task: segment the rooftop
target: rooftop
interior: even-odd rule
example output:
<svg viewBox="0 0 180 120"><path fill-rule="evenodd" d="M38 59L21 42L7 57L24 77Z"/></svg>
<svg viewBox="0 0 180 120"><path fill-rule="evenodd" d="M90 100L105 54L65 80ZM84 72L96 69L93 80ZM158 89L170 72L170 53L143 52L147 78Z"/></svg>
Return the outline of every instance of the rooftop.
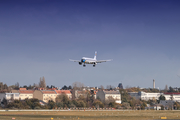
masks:
<svg viewBox="0 0 180 120"><path fill-rule="evenodd" d="M104 91L105 94L120 94L120 92L118 91Z"/></svg>
<svg viewBox="0 0 180 120"><path fill-rule="evenodd" d="M58 94L63 94L61 93L67 94L71 94L70 90L56 90L54 91Z"/></svg>
<svg viewBox="0 0 180 120"><path fill-rule="evenodd" d="M40 91L44 94L56 94L56 92L51 90L42 90Z"/></svg>

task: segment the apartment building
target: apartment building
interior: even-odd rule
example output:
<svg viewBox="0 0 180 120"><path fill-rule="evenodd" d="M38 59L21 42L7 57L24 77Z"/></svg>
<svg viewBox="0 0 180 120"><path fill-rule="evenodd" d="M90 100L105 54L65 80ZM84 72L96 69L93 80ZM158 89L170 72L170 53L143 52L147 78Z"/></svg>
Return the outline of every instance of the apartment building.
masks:
<svg viewBox="0 0 180 120"><path fill-rule="evenodd" d="M58 97L58 95L60 95L64 94L68 96L69 99L72 99L72 95L70 90L55 90L55 91Z"/></svg>
<svg viewBox="0 0 180 120"><path fill-rule="evenodd" d="M121 95L118 89L118 91L105 91L101 90L96 93L96 97L102 99L100 100L104 102L110 98L108 97L112 97L115 101L117 103L121 103Z"/></svg>
<svg viewBox="0 0 180 120"><path fill-rule="evenodd" d="M166 99L167 100L171 100L175 101L180 102L180 93L164 93L164 95Z"/></svg>
<svg viewBox="0 0 180 120"><path fill-rule="evenodd" d="M12 101L10 100L19 100L19 93L0 93L0 102L2 102L4 98L10 102Z"/></svg>
<svg viewBox="0 0 180 120"><path fill-rule="evenodd" d="M49 100L53 100L55 103L55 101L57 94L54 90L35 90L33 94L34 98L36 98L43 101L47 103Z"/></svg>
<svg viewBox="0 0 180 120"><path fill-rule="evenodd" d="M22 100L27 99L25 98L29 99L33 98L33 94L34 90L26 90L26 88L21 88L18 90L12 90L11 93L19 93L19 99Z"/></svg>
<svg viewBox="0 0 180 120"><path fill-rule="evenodd" d="M136 99L146 100L150 100L154 99L158 100L161 95L165 96L166 101L167 100L169 100L174 99L172 100L180 102L180 93L148 93L140 91L141 92L128 92L128 93L130 96L135 98Z"/></svg>

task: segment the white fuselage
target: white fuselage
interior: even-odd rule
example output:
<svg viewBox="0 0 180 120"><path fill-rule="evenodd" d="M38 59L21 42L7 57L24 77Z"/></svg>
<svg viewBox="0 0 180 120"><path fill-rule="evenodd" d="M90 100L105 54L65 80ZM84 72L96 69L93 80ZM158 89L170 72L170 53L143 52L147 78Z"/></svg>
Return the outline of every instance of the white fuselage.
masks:
<svg viewBox="0 0 180 120"><path fill-rule="evenodd" d="M96 62L97 60L93 58L82 57L81 62L85 64L98 64Z"/></svg>

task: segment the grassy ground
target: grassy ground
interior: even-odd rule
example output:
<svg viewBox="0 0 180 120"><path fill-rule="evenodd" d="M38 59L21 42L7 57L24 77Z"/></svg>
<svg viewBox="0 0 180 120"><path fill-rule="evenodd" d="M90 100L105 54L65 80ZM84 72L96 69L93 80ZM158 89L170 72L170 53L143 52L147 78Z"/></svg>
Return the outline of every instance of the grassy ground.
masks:
<svg viewBox="0 0 180 120"><path fill-rule="evenodd" d="M167 117L167 119L180 119L180 111L162 111L144 110L135 111L131 110L133 111L10 111L0 112L0 120L9 120L13 118L14 118L17 120L51 120L53 117L53 120L94 120L148 120L159 119L162 117Z"/></svg>

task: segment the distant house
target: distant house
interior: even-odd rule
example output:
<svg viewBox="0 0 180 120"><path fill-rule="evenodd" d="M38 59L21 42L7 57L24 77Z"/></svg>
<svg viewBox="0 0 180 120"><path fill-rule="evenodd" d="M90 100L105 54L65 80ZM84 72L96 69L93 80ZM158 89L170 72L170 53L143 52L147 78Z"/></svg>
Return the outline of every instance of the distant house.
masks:
<svg viewBox="0 0 180 120"><path fill-rule="evenodd" d="M121 103L121 95L119 91L103 91L101 90L96 93L96 97L102 99L100 100L104 102L110 98L108 97L112 97L115 101L117 103Z"/></svg>
<svg viewBox="0 0 180 120"><path fill-rule="evenodd" d="M82 90L75 90L75 99L79 98L81 96L87 97L87 96L86 92L88 91Z"/></svg>
<svg viewBox="0 0 180 120"><path fill-rule="evenodd" d="M13 90L10 92L15 93L19 93L19 99L22 100L27 99L25 98L29 99L33 98L33 94L34 90L26 90L26 88L21 88L18 90Z"/></svg>
<svg viewBox="0 0 180 120"><path fill-rule="evenodd" d="M55 101L57 94L54 90L35 90L33 94L34 98L39 99L37 100L42 100L42 101L47 103L49 100L53 100L55 103Z"/></svg>
<svg viewBox="0 0 180 120"><path fill-rule="evenodd" d="M174 105L175 101L171 100L160 100L160 104L164 106L165 109L172 109Z"/></svg>
<svg viewBox="0 0 180 120"><path fill-rule="evenodd" d="M71 90L55 90L55 91L58 97L58 95L60 95L64 94L68 96L69 99L72 99L72 95L70 91Z"/></svg>
<svg viewBox="0 0 180 120"><path fill-rule="evenodd" d="M161 110L161 104L155 104L155 105L147 107L145 107L145 109L154 110Z"/></svg>
<svg viewBox="0 0 180 120"><path fill-rule="evenodd" d="M128 94L132 97L133 97L137 99L146 100L151 100L155 99L158 100L161 94L162 95L164 94L162 93L148 93L141 91L137 92L128 92Z"/></svg>
<svg viewBox="0 0 180 120"><path fill-rule="evenodd" d="M94 90L93 93L94 91L93 96L94 94L94 99L98 98L96 96L97 91Z"/></svg>
<svg viewBox="0 0 180 120"><path fill-rule="evenodd" d="M19 93L0 93L0 101L1 103L4 98L8 101L11 102L11 100L19 100Z"/></svg>

